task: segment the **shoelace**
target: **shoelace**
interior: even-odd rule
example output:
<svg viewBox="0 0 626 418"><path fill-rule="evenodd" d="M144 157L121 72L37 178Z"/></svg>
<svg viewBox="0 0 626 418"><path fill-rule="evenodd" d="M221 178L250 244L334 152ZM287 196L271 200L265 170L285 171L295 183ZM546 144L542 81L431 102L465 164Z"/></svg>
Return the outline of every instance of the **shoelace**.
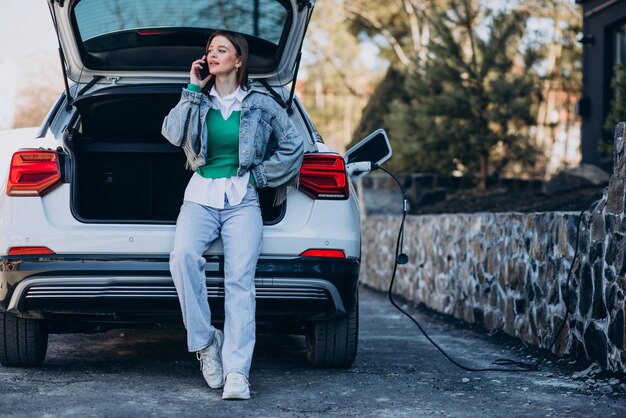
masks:
<svg viewBox="0 0 626 418"><path fill-rule="evenodd" d="M200 370L203 370L203 366L205 361L206 361L208 366L210 367L214 367L215 365L215 360L211 358L204 359L199 351L195 353L197 354L196 355L197 359L200 363Z"/></svg>

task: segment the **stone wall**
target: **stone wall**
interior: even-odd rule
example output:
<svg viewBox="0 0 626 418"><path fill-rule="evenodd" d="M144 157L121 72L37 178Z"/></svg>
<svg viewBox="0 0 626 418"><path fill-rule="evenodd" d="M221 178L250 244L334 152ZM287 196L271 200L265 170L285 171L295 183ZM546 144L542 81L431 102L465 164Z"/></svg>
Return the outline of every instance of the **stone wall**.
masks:
<svg viewBox="0 0 626 418"><path fill-rule="evenodd" d="M565 212L523 213L492 213L433 215L409 215L406 220L404 250L409 255L410 263L399 267L393 292L407 299L472 323L479 323L488 329L500 329L529 343L543 347L550 345L564 318L568 300L571 314L562 334L552 350L557 353L583 356L596 361L606 370L626 372L625 322L626 262L625 251L626 219L624 215L626 168L624 162L624 133L626 124L620 123L616 130L614 171L604 197L584 214L581 222L579 244L579 257L574 266L569 289L566 285L568 273L575 253L579 213ZM361 279L366 285L381 290L387 290L392 270L395 245L400 218L396 216L376 215L363 219L362 237L363 247Z"/></svg>

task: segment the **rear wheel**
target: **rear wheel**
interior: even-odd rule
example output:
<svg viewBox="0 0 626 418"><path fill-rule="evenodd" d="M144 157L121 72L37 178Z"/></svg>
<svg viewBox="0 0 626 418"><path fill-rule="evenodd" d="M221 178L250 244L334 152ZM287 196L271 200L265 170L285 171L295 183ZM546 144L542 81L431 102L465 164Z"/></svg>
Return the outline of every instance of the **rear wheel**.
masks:
<svg viewBox="0 0 626 418"><path fill-rule="evenodd" d="M353 308L348 311L346 315L340 318L330 320L314 322L306 336L306 350L308 363L314 367L327 368L339 368L350 367L355 360L357 349L359 317L358 312L358 295L356 302Z"/></svg>
<svg viewBox="0 0 626 418"><path fill-rule="evenodd" d="M10 314L0 313L0 365L12 367L29 367L38 366L42 364L45 358L48 344L48 334L47 323L43 320L19 318Z"/></svg>

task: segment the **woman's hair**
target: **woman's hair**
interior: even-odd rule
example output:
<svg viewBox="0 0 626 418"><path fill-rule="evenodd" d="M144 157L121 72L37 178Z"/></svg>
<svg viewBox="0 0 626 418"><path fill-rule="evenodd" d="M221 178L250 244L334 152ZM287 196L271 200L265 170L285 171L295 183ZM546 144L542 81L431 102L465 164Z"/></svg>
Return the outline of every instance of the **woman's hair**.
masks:
<svg viewBox="0 0 626 418"><path fill-rule="evenodd" d="M241 64L237 73L237 85L243 89L248 89L248 75L249 53L248 43L243 35L235 32L223 30L217 30L211 34L204 49L208 59L208 49L211 42L216 36L221 36L229 40L234 45L238 59L240 60ZM208 94L215 83L215 77L212 77L203 89L204 94Z"/></svg>

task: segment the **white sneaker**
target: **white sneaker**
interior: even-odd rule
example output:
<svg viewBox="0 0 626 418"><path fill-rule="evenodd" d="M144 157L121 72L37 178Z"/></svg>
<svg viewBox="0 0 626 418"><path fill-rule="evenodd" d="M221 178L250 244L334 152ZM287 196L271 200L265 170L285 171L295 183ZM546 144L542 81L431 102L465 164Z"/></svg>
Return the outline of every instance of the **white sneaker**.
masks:
<svg viewBox="0 0 626 418"><path fill-rule="evenodd" d="M207 383L212 389L222 388L224 383L222 362L221 355L221 351L224 339L223 332L219 330L215 330L213 341L208 347L196 352L197 359L200 361L200 368Z"/></svg>
<svg viewBox="0 0 626 418"><path fill-rule="evenodd" d="M222 399L237 400L245 400L250 399L250 393L248 380L243 374L236 372L231 372L226 376L222 398Z"/></svg>

